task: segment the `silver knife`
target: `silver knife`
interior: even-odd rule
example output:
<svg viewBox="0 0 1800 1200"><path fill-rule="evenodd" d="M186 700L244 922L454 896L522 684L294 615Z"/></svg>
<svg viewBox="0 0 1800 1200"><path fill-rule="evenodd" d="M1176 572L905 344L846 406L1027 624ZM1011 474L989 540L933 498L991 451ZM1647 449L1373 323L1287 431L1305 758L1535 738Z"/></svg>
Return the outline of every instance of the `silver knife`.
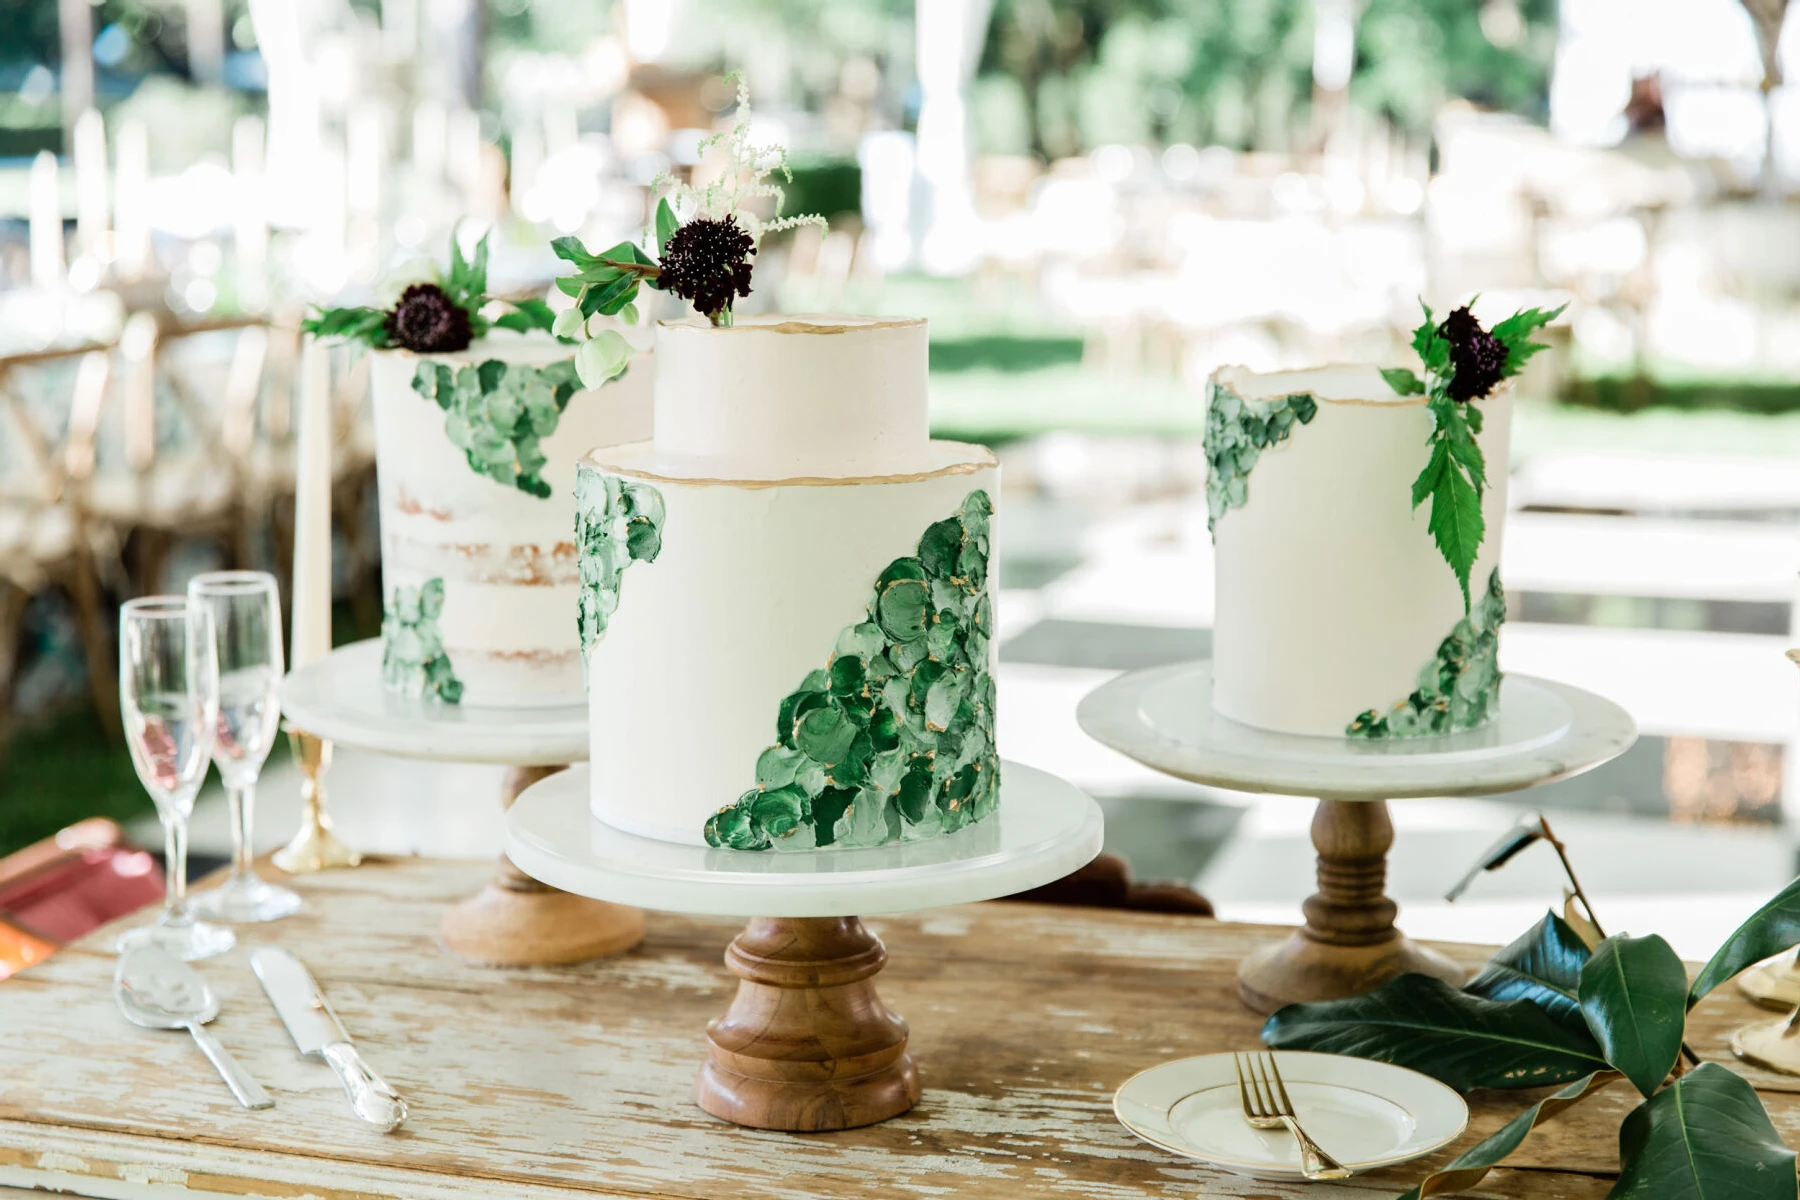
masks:
<svg viewBox="0 0 1800 1200"><path fill-rule="evenodd" d="M265 947L251 953L252 968L302 1056L322 1058L334 1071L344 1088L356 1117L385 1131L396 1129L407 1118L407 1106L389 1084L363 1061L308 970L294 955L284 949Z"/></svg>

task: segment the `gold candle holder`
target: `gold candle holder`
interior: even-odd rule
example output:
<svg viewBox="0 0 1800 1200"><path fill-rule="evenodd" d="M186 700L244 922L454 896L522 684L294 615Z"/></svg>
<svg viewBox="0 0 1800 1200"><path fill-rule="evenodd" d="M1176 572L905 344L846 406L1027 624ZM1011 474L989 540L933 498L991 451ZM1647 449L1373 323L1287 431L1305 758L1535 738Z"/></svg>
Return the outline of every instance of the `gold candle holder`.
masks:
<svg viewBox="0 0 1800 1200"><path fill-rule="evenodd" d="M290 874L310 873L326 869L358 866L362 860L361 854L344 843L337 837L326 809L322 777L329 767L331 758L331 743L287 724L286 729L294 758L303 773L302 794L304 809L301 827L287 845L272 856L273 865Z"/></svg>

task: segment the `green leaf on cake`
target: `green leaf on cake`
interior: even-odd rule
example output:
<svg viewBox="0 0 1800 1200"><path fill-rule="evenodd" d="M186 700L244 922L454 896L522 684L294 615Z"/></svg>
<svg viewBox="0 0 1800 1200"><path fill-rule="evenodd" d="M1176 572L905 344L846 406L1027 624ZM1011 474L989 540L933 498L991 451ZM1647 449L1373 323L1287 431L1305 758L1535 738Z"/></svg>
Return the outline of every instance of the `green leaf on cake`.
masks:
<svg viewBox="0 0 1800 1200"><path fill-rule="evenodd" d="M1426 391L1424 383L1414 371L1403 368L1381 368L1381 375L1396 395L1403 396L1422 394Z"/></svg>
<svg viewBox="0 0 1800 1200"><path fill-rule="evenodd" d="M914 554L894 560L878 575L862 618L838 631L825 666L809 673L778 705L774 744L755 762L755 787L708 819L703 830L709 844L720 848L802 850L829 846L858 847L917 840L955 831L989 814L997 803L999 762L994 746L994 685L988 667L991 619L986 590L992 505L984 491L974 491L954 516L926 527ZM762 799L773 791L783 793L772 807ZM797 797L801 813L789 820Z"/></svg>
<svg viewBox="0 0 1800 1200"><path fill-rule="evenodd" d="M572 360L537 367L492 359L453 369L446 364L426 361L419 364L413 382L414 391L445 410L445 436L460 450L477 473L531 495L548 499L552 490L540 472L547 462L539 443L556 431L561 415L580 384Z"/></svg>
<svg viewBox="0 0 1800 1200"><path fill-rule="evenodd" d="M679 222L666 196L659 200L654 217L654 230L659 255L666 251L667 243L679 227Z"/></svg>
<svg viewBox="0 0 1800 1200"><path fill-rule="evenodd" d="M384 310L367 307L320 309L314 315L301 321L302 332L324 339L340 338L365 344L373 348L385 348L388 343L386 324L388 314Z"/></svg>
<svg viewBox="0 0 1800 1200"><path fill-rule="evenodd" d="M494 319L493 324L498 327L522 333L534 331L551 331L556 314L545 301L538 299L513 301L511 310Z"/></svg>
<svg viewBox="0 0 1800 1200"><path fill-rule="evenodd" d="M432 578L415 587L398 587L387 597L381 631L383 686L406 696L459 704L464 689L455 672L438 625L446 596L442 578Z"/></svg>
<svg viewBox="0 0 1800 1200"><path fill-rule="evenodd" d="M1480 601L1456 623L1439 644L1435 653L1419 670L1414 691L1384 710L1370 708L1348 722L1344 736L1371 740L1441 735L1475 727L1486 721L1497 704L1502 677L1498 664L1498 636L1505 619L1505 597L1498 568L1493 568Z"/></svg>
<svg viewBox="0 0 1800 1200"><path fill-rule="evenodd" d="M578 634L585 668L592 647L605 633L618 604L624 571L634 562L653 562L661 551L665 508L662 494L652 485L613 476L582 462L577 468L575 487L575 532L580 586L577 608Z"/></svg>
<svg viewBox="0 0 1800 1200"><path fill-rule="evenodd" d="M1249 474L1263 451L1289 438L1295 426L1310 423L1317 411L1317 402L1312 396L1302 393L1257 400L1243 397L1227 386L1215 381L1209 383L1207 415L1203 443L1207 458L1208 527L1211 532L1229 509L1247 502Z"/></svg>
<svg viewBox="0 0 1800 1200"><path fill-rule="evenodd" d="M1496 324L1490 332L1507 347L1508 355L1503 375L1507 377L1516 375L1529 359L1548 346L1530 340L1533 333L1549 324L1567 308L1567 303L1550 310L1535 308L1522 310Z"/></svg>
<svg viewBox="0 0 1800 1200"><path fill-rule="evenodd" d="M1431 494L1431 507L1428 528L1440 551L1454 572L1462 591L1466 612L1471 606L1469 577L1485 534L1481 490L1470 478L1466 469L1457 463L1447 462L1434 481Z"/></svg>

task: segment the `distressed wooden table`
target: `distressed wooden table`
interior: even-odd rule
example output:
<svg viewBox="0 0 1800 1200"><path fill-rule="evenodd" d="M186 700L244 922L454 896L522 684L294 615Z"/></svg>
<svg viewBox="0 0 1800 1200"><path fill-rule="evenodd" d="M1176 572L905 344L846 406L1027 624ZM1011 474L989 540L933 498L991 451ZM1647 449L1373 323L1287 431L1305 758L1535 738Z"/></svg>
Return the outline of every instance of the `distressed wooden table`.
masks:
<svg viewBox="0 0 1800 1200"><path fill-rule="evenodd" d="M1260 1021L1235 998L1237 961L1272 931L1193 918L993 903L869 920L892 952L882 994L909 1022L925 1095L913 1112L882 1124L839 1133L792 1135L738 1129L707 1117L689 1099L705 1049L700 1030L726 1007L734 983L720 957L742 922L649 914L646 941L630 954L577 967L498 970L466 966L434 944L445 906L466 896L490 871L486 863L404 860L294 879L308 905L295 919L242 931L239 948L200 967L224 1001L214 1030L277 1099L273 1110L241 1111L189 1038L129 1027L110 1001L111 928L0 985L0 1189L41 1187L91 1197L457 1198L720 1197L748 1200L800 1197L1213 1197L1363 1200L1394 1195L1417 1179L1423 1163L1331 1186L1266 1183L1236 1178L1141 1144L1112 1118L1112 1091L1133 1072L1171 1057L1253 1046ZM411 1102L413 1116L397 1135L384 1136L352 1120L329 1068L300 1060L246 965L247 949L276 940L307 960L367 1056ZM1600 1200L1616 1167L1616 1127L1627 1097L1614 1088L1553 1123L1473 1196ZM1728 1031L1760 1012L1724 988L1696 1016L1696 1050L1729 1062ZM1750 1071L1790 1144L1800 1142L1800 1083ZM1525 1106L1526 1094L1476 1094L1469 1143ZM1485 957L1478 946L1439 947L1467 964Z"/></svg>

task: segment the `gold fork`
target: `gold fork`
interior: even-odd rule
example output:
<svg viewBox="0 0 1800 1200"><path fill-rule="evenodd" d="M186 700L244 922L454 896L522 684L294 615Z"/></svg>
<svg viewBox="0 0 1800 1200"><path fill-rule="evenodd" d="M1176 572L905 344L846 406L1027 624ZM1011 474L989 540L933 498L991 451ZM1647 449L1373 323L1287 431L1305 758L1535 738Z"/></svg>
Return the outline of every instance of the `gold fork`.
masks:
<svg viewBox="0 0 1800 1200"><path fill-rule="evenodd" d="M1304 1130L1298 1122L1273 1054L1265 1053L1249 1056L1233 1053L1244 1117L1248 1124L1258 1129L1286 1128L1296 1140L1300 1151L1302 1172L1308 1180L1341 1180L1354 1174L1325 1152Z"/></svg>

